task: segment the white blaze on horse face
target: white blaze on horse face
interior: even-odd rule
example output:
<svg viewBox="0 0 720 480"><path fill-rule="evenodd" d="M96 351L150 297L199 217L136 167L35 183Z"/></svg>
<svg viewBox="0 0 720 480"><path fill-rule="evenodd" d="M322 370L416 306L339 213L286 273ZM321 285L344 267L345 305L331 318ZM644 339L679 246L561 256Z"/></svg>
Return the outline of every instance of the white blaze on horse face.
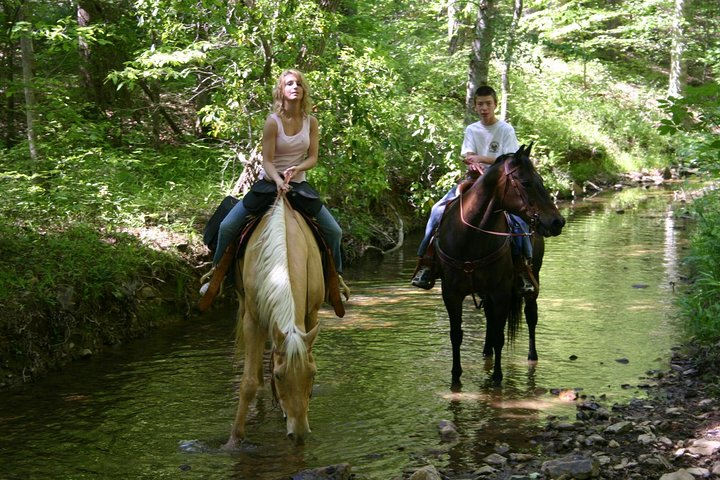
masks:
<svg viewBox="0 0 720 480"><path fill-rule="evenodd" d="M277 395L277 399L286 418L287 435L297 442L301 442L306 434L310 432L308 416L309 404L316 372L316 366L313 356L309 352L305 362L296 362L290 366L286 360L286 355L282 352L278 352L274 354L275 367L273 373L273 381Z"/></svg>

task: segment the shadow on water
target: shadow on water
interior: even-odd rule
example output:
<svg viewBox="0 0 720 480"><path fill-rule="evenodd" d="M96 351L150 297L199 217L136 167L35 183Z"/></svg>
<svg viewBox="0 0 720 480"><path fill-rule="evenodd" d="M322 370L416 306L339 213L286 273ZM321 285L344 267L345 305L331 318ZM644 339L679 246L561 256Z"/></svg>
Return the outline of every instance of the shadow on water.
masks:
<svg viewBox="0 0 720 480"><path fill-rule="evenodd" d="M0 478L136 478L269 479L287 478L300 470L344 462L350 463L358 478L386 479L427 463L458 471L472 470L500 443L507 443L514 452L537 448L529 440L551 415L574 419L575 406L552 392L577 388L589 395L606 395L609 403L642 394L642 378L648 370L664 368L676 335L673 318L674 283L679 283L678 262L683 243L683 228L672 214L668 194L637 189L563 208L569 223L561 236L549 239L542 273L538 333L539 364L528 367L525 330L521 330L515 345L504 357L505 381L500 389L489 385L490 366L481 357L484 323L469 298L464 305L463 388L454 392L450 387L450 347L447 318L438 287L428 292L409 287L419 237L409 239L405 248L382 260L368 260L345 271L353 294L344 319L335 318L328 308L321 312L322 331L314 349L319 368L309 415L313 432L306 446L296 448L284 439L284 421L267 388L261 389L247 423L248 439L240 451L230 454L218 450L227 437L236 404L240 367L233 366L234 311L226 309L156 333L153 337L109 351L90 362L78 364L33 385L0 395ZM458 438L446 443L439 437L438 424L447 419L458 425Z"/></svg>

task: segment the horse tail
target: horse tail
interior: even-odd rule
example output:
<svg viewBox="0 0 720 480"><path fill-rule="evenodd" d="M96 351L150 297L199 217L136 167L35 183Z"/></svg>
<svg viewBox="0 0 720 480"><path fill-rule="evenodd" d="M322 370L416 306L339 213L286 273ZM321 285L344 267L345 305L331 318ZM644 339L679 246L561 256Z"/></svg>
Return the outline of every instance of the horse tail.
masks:
<svg viewBox="0 0 720 480"><path fill-rule="evenodd" d="M522 325L522 319L524 299L522 295L513 288L510 301L510 310L508 319L507 338L509 346L513 344L517 333Z"/></svg>
<svg viewBox="0 0 720 480"><path fill-rule="evenodd" d="M307 349L300 332L295 325L295 315L296 309L292 289L291 274L288 262L288 246L287 229L285 213L286 208L284 195L280 194L269 212L269 219L259 238L259 249L256 262L257 273L255 277L259 279L257 298L258 313L262 322L266 322L270 337L274 339L274 331L276 327L284 335L284 348L288 365L293 365L295 361L304 361L307 357Z"/></svg>

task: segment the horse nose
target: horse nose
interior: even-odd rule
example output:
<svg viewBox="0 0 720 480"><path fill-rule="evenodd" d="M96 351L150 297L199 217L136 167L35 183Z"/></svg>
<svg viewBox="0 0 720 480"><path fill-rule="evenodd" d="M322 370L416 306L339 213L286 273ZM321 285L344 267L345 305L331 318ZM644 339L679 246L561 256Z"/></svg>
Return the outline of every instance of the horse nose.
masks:
<svg viewBox="0 0 720 480"><path fill-rule="evenodd" d="M290 440L296 445L304 445L305 441L305 435L301 434L292 433L288 433L287 435Z"/></svg>

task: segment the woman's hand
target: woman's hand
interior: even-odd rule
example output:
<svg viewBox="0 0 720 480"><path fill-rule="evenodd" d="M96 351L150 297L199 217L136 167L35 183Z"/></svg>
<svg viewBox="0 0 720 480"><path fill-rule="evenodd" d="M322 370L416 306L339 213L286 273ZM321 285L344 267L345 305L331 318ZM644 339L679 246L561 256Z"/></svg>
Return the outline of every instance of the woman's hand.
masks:
<svg viewBox="0 0 720 480"><path fill-rule="evenodd" d="M285 179L285 183L288 184L292 179L296 173L297 169L297 167L296 166L292 166L288 168L283 172L283 175Z"/></svg>
<svg viewBox="0 0 720 480"><path fill-rule="evenodd" d="M283 180L283 178L279 176L275 179L276 186L279 194L281 192L286 192L290 190L290 187L286 180Z"/></svg>

